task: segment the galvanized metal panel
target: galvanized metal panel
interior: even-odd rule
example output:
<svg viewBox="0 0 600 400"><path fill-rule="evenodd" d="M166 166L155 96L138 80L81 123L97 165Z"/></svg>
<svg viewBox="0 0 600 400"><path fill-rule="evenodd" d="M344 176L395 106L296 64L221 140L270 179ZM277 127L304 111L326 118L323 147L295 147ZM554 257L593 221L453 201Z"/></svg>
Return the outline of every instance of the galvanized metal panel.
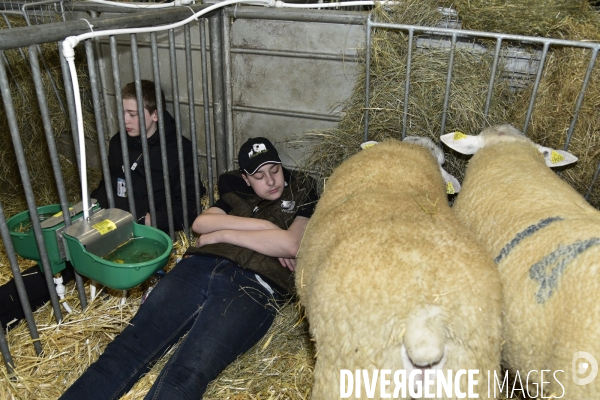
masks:
<svg viewBox="0 0 600 400"><path fill-rule="evenodd" d="M231 57L233 128L234 141L236 148L248 137L263 135L278 143L286 143L311 130L336 127L343 104L352 94L359 71L357 50L365 40L364 26L335 24L252 19L235 19L231 27ZM278 147L285 164L300 165L307 149L300 150L287 145Z"/></svg>

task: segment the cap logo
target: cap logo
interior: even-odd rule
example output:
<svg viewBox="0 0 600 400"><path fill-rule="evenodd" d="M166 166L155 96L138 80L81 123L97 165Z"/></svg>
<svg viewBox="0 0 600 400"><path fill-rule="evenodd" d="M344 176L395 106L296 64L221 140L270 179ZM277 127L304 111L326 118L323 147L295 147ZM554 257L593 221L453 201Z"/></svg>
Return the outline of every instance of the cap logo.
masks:
<svg viewBox="0 0 600 400"><path fill-rule="evenodd" d="M255 143L257 144L253 144L252 148L248 154L249 159L251 159L259 154L260 154L267 151L265 144L261 143Z"/></svg>
<svg viewBox="0 0 600 400"><path fill-rule="evenodd" d="M282 200L281 207L282 211L286 213L292 213L294 212L295 202L296 201L290 200Z"/></svg>

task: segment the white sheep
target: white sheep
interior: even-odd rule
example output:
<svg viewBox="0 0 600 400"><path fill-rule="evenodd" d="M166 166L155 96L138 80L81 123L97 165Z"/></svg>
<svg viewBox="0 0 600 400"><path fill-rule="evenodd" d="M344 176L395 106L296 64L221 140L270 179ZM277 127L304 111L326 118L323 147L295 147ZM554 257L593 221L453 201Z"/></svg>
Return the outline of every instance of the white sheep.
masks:
<svg viewBox="0 0 600 400"><path fill-rule="evenodd" d="M468 136L459 132L442 136L442 141L455 150L468 154L476 153L469 162L462 188L453 208L460 220L473 232L495 259L504 287L502 360L507 369L527 387L531 395L541 395L541 385L544 380L544 397L588 400L600 398L600 378L587 385L579 385L597 375L597 362L581 351L600 358L600 306L597 276L600 265L600 212L589 205L583 197L554 173L548 166L563 165L576 161L575 157L565 152L537 146L509 124L486 128L479 136Z"/></svg>
<svg viewBox="0 0 600 400"><path fill-rule="evenodd" d="M361 151L343 162L330 177L304 235L297 260L296 283L301 302L305 308L317 351L312 398L318 400L339 399L344 385L341 370L350 370L357 384L356 370L365 370L371 380L375 370L391 370L389 394L398 388L393 379L394 372L404 370L407 378L413 371L421 373L479 369L474 390L482 398L487 398L487 372L499 372L500 351L501 289L498 274L490 257L477 243L471 233L461 227L447 203L445 188L438 164L430 151L420 145L390 140ZM464 375L459 381L459 391L443 392L441 398L455 398L455 394L467 392L467 380ZM364 384L349 396L367 398L369 388ZM418 389L419 383L410 386L405 396ZM438 387L434 385L429 392L437 395ZM378 389L371 398L381 398Z"/></svg>

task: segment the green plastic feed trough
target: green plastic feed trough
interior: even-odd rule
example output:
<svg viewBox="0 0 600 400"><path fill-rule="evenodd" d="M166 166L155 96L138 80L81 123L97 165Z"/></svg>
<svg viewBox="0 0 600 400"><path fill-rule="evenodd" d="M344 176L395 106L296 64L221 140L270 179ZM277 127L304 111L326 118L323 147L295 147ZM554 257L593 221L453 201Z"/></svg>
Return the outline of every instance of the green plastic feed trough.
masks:
<svg viewBox="0 0 600 400"><path fill-rule="evenodd" d="M81 241L65 232L63 236L66 242L70 260L74 268L78 273L98 282L103 285L116 290L125 290L135 287L143 282L167 263L172 249L172 243L170 237L158 229L132 222L132 237L108 254L101 257L88 251Z"/></svg>
<svg viewBox="0 0 600 400"><path fill-rule="evenodd" d="M42 227L42 232L53 274L60 272L65 268L65 261L66 253L60 235L65 225L62 217L61 206L58 204L42 206L37 208ZM7 220L7 224L15 252L23 258L37 261L42 271L41 259L31 222L29 211L23 211L13 216ZM75 220L82 217L81 202L71 207L71 218Z"/></svg>

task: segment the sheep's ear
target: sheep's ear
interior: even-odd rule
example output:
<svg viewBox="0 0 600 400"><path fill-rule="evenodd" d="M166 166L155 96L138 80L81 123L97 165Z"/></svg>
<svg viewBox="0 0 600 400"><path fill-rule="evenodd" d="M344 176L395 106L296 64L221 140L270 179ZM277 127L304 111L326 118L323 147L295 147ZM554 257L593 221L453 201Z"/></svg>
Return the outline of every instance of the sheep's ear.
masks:
<svg viewBox="0 0 600 400"><path fill-rule="evenodd" d="M378 142L376 141L369 141L362 143L360 146L363 150L374 146L378 144Z"/></svg>
<svg viewBox="0 0 600 400"><path fill-rule="evenodd" d="M442 142L452 149L462 154L467 154L469 155L474 154L483 147L483 139L479 136L467 135L459 131L455 131L441 136L440 138Z"/></svg>
<svg viewBox="0 0 600 400"><path fill-rule="evenodd" d="M437 160L439 165L443 165L445 160L444 158L444 154L442 149L437 145L428 137L412 136L408 136L403 139L403 142L413 143L424 147L430 150L431 152Z"/></svg>
<svg viewBox="0 0 600 400"><path fill-rule="evenodd" d="M447 194L455 194L460 192L461 188L461 186L459 182L454 176L450 174L441 167L440 166L440 170L446 184L446 190Z"/></svg>
<svg viewBox="0 0 600 400"><path fill-rule="evenodd" d="M560 150L557 150L539 145L535 144L537 148L543 156L548 167L558 167L568 165L575 163L578 159L577 157L568 152Z"/></svg>

